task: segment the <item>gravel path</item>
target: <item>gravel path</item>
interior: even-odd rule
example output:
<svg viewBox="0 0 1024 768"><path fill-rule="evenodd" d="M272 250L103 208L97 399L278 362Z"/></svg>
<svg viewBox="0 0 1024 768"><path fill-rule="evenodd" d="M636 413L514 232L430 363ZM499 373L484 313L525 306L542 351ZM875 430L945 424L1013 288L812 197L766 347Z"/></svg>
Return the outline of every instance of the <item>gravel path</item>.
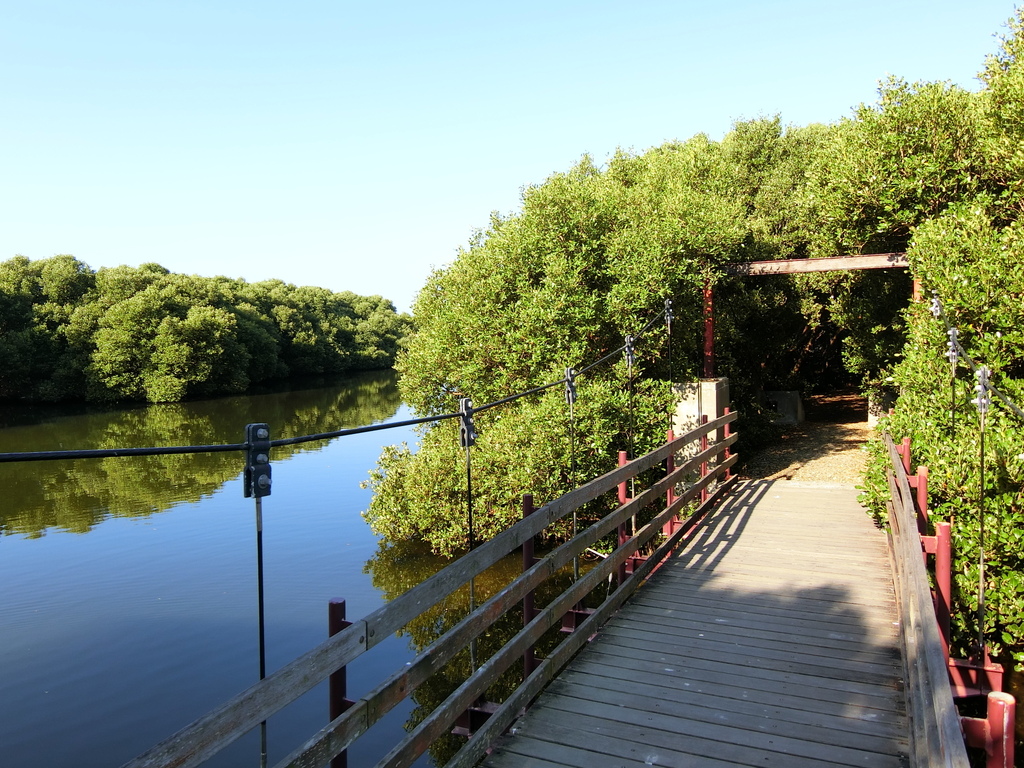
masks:
<svg viewBox="0 0 1024 768"><path fill-rule="evenodd" d="M867 453L862 449L872 432L867 422L867 404L864 398L852 391L835 394L810 396L804 403L807 420L799 425L786 428L779 442L755 453L738 470L741 477L755 479L776 479L789 480L805 485L815 485L823 487L851 487L860 483Z"/></svg>

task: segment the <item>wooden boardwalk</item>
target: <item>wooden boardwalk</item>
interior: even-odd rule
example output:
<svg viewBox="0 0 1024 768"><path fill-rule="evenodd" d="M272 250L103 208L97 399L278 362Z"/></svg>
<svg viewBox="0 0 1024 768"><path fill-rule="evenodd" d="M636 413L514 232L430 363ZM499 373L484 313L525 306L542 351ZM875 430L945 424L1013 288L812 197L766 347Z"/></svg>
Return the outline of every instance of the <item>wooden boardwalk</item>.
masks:
<svg viewBox="0 0 1024 768"><path fill-rule="evenodd" d="M670 559L577 657L497 745L484 764L493 768L517 766L598 768L643 765L720 767L899 766L907 764L907 726L901 680L902 664L890 565L884 534L876 529L856 500L855 489L804 487L782 481L747 481L698 533L684 551Z"/></svg>

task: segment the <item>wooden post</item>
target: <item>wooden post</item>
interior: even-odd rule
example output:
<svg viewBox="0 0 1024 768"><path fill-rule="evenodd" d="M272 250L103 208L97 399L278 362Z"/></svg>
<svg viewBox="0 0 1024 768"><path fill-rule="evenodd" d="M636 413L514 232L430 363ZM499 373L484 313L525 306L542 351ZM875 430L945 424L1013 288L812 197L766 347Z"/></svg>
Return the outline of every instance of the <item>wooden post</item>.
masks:
<svg viewBox="0 0 1024 768"><path fill-rule="evenodd" d="M987 697L987 717L990 731L991 747L986 764L986 768L1014 768L1014 752L1015 700L1013 696L1007 693L999 692L990 692Z"/></svg>
<svg viewBox="0 0 1024 768"><path fill-rule="evenodd" d="M961 725L967 745L985 750L986 755L985 768L1014 768L1014 740L1015 700L1011 694L1000 692L988 692L987 697L987 709L985 718L961 717Z"/></svg>

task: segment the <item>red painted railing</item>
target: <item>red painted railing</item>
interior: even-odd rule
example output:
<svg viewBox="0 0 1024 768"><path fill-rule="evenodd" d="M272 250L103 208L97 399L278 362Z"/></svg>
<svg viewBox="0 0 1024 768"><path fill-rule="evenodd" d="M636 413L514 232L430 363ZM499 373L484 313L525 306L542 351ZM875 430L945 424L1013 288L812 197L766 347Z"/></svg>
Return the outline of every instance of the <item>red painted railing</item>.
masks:
<svg viewBox="0 0 1024 768"><path fill-rule="evenodd" d="M890 518L894 529L898 527L895 517L898 508L903 506L915 521L923 559L926 565L931 554L935 587L931 598L953 701L962 701L976 697L987 696L987 709L985 718L960 716L960 727L967 746L985 750L987 768L1013 768L1015 703L1014 697L1003 691L1003 667L993 663L985 649L969 660L952 658L950 654L950 622L952 611L952 573L951 522L932 522L928 502L928 467L921 466L911 475L911 439L906 438L897 446L886 433L885 438L892 462L888 475L893 501Z"/></svg>

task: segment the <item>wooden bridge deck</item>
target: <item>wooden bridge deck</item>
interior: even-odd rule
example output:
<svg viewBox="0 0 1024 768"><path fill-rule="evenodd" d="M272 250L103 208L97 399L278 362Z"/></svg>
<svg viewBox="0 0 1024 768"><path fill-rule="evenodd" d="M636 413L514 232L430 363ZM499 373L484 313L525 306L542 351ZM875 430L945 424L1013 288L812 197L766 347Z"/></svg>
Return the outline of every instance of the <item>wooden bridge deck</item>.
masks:
<svg viewBox="0 0 1024 768"><path fill-rule="evenodd" d="M670 559L577 657L499 743L484 764L492 768L576 766L587 768L653 765L717 767L734 766L905 766L908 748L899 638L891 573L885 538L857 503L854 489L801 487L784 481L747 481L714 516L684 551Z"/></svg>

